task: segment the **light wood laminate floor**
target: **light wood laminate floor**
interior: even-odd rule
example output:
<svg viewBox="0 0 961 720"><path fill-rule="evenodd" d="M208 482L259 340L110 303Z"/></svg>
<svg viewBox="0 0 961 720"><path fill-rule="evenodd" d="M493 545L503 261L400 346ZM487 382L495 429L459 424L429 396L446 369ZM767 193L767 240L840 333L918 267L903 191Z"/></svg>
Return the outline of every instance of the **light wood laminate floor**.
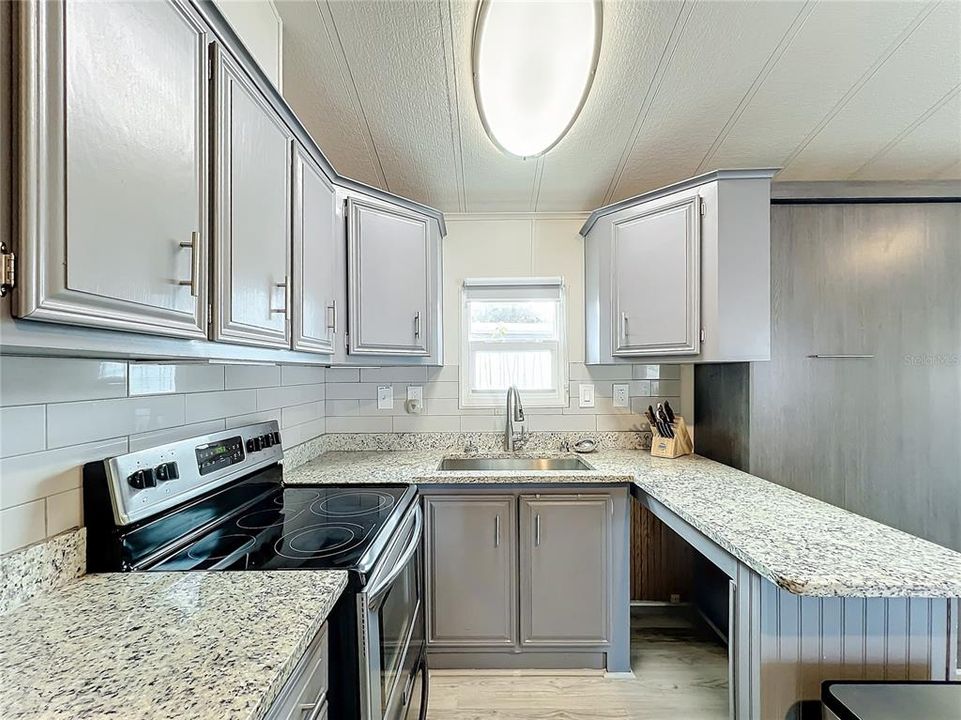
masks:
<svg viewBox="0 0 961 720"><path fill-rule="evenodd" d="M728 720L727 650L704 624L678 607L654 613L646 608L632 613L632 667L636 677L632 679L606 678L602 672L586 671L563 672L541 671L432 671L428 720Z"/></svg>

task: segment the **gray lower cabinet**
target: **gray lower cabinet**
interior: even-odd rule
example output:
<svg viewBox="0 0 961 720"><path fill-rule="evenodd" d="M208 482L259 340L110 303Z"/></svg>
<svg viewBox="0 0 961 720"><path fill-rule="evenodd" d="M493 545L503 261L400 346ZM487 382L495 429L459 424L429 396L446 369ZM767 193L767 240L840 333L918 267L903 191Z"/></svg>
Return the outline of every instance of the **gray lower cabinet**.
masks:
<svg viewBox="0 0 961 720"><path fill-rule="evenodd" d="M516 501L511 495L451 495L425 498L426 537L427 617L427 642L433 646L480 647L502 646L513 647L517 638L516 601L516 560L517 556Z"/></svg>
<svg viewBox="0 0 961 720"><path fill-rule="evenodd" d="M521 644L526 645L596 646L608 643L611 638L611 612L613 579L612 528L613 502L610 495L520 496L520 588Z"/></svg>
<svg viewBox="0 0 961 720"><path fill-rule="evenodd" d="M327 717L327 692L329 685L329 658L327 625L325 624L312 641L268 712L265 720L321 720Z"/></svg>

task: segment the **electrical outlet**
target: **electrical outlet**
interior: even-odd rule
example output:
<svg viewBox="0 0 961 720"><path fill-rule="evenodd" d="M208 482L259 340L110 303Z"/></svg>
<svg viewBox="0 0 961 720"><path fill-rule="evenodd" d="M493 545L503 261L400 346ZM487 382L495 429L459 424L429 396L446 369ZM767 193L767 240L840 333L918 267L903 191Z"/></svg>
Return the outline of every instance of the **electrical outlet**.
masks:
<svg viewBox="0 0 961 720"><path fill-rule="evenodd" d="M590 408L595 406L595 386L592 384L582 384L579 385L579 407L584 408Z"/></svg>
<svg viewBox="0 0 961 720"><path fill-rule="evenodd" d="M670 603L673 604L679 604L680 602L680 595L675 593L671 593L673 594L670 594Z"/></svg>
<svg viewBox="0 0 961 720"><path fill-rule="evenodd" d="M393 385L377 386L377 408L382 410L389 409L393 409Z"/></svg>
<svg viewBox="0 0 961 720"><path fill-rule="evenodd" d="M613 384L613 407L624 408L629 407L629 384Z"/></svg>
<svg viewBox="0 0 961 720"><path fill-rule="evenodd" d="M423 387L421 386L411 385L407 387L407 401L423 401Z"/></svg>

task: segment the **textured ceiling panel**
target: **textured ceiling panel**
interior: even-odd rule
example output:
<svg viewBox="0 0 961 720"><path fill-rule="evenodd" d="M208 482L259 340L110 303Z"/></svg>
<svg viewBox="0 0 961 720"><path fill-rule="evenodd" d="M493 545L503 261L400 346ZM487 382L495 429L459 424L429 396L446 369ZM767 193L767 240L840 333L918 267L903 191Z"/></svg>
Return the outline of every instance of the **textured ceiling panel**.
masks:
<svg viewBox="0 0 961 720"><path fill-rule="evenodd" d="M957 87L945 97L944 101L914 126L893 141L876 156L866 163L854 176L858 180L919 179L937 177L961 163L961 87Z"/></svg>
<svg viewBox="0 0 961 720"><path fill-rule="evenodd" d="M325 8L313 0L278 0L275 4L281 16L284 36L283 48L284 96L336 169L359 181L381 187L383 180L363 118L358 109L342 52L329 32L322 13Z"/></svg>
<svg viewBox="0 0 961 720"><path fill-rule="evenodd" d="M793 40L717 149L702 165L701 170L717 167L780 166L818 124L873 67L893 51L925 9L932 9L915 2L823 2L815 6L797 37Z"/></svg>
<svg viewBox="0 0 961 720"><path fill-rule="evenodd" d="M861 166L943 100L946 94L961 83L961 3L951 0L937 6L857 92L787 164L779 176L779 180L844 179L858 171ZM904 173L912 172L912 168L903 168Z"/></svg>
<svg viewBox="0 0 961 720"><path fill-rule="evenodd" d="M769 68L769 62L799 28L809 7L800 2L708 2L695 5L641 127L622 173L616 180L609 199L616 200L692 176L732 115Z"/></svg>
<svg viewBox="0 0 961 720"><path fill-rule="evenodd" d="M590 96L569 134L543 158L525 161L502 154L490 141L479 119L472 84L471 51L476 0L275 0L284 22L284 94L340 173L424 201L448 212L579 211L720 167L786 166L778 180L951 179L961 176L961 133L956 132L961 74L961 1L734 0L730 2L663 0L605 1L605 27L598 70Z"/></svg>
<svg viewBox="0 0 961 720"><path fill-rule="evenodd" d="M609 184L632 139L634 124L647 106L653 86L663 73L663 60L680 32L688 12L682 13L682 2L648 3L620 2L605 5L604 33L596 78L585 106L569 133L544 159L536 207L540 211L558 211L596 207L604 203Z"/></svg>
<svg viewBox="0 0 961 720"><path fill-rule="evenodd" d="M458 202L449 97L447 91L445 44L438 4L416 0L392 0L383 2L330 2L329 7L355 83L379 159L384 170L388 190L438 207L456 207Z"/></svg>

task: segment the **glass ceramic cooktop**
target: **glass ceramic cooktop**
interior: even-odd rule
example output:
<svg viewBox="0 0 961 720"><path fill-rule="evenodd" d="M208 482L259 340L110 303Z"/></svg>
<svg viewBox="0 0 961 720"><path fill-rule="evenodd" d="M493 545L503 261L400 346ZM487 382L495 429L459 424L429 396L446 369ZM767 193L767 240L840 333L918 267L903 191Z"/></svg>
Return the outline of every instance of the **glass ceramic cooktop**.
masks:
<svg viewBox="0 0 961 720"><path fill-rule="evenodd" d="M373 487L287 488L264 498L235 517L222 523L201 538L151 569L161 571L217 569L241 570L248 569L354 569L398 505L407 487Z"/></svg>

